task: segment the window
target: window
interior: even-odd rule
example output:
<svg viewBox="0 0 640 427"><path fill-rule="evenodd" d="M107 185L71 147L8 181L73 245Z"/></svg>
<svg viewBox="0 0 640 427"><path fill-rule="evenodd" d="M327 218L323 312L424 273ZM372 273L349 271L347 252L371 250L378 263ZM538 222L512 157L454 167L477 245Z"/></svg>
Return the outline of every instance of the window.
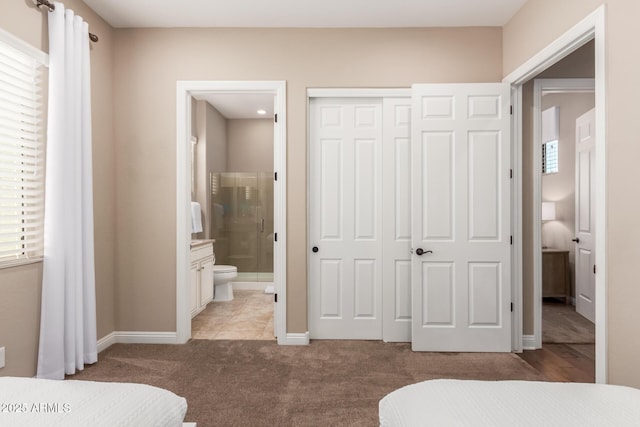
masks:
<svg viewBox="0 0 640 427"><path fill-rule="evenodd" d="M11 265L43 256L44 180L45 159L44 144L44 84L47 56L43 53L3 31L0 34L0 266Z"/></svg>
<svg viewBox="0 0 640 427"><path fill-rule="evenodd" d="M558 173L558 141L556 140L545 142L542 146L542 174L554 173Z"/></svg>
<svg viewBox="0 0 640 427"><path fill-rule="evenodd" d="M545 174L555 173L559 172L558 155L559 125L559 106L553 106L542 111L542 131L541 135L542 149L542 173Z"/></svg>

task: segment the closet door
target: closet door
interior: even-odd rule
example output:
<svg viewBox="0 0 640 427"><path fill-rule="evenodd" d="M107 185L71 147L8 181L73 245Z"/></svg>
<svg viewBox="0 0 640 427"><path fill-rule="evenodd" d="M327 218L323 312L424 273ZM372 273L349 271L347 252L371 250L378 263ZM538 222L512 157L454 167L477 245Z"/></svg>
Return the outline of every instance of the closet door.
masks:
<svg viewBox="0 0 640 427"><path fill-rule="evenodd" d="M382 219L382 175L381 171L382 103L380 99L326 99L312 98L310 105L310 166L309 293L309 323L310 337L316 339L382 339L382 300L381 295L382 273Z"/></svg>
<svg viewBox="0 0 640 427"><path fill-rule="evenodd" d="M383 257L382 261L383 277L383 340L387 342L411 342L411 167L411 97L404 98L384 98L383 103L383 226Z"/></svg>
<svg viewBox="0 0 640 427"><path fill-rule="evenodd" d="M511 351L510 216L510 90L507 84L448 84L416 85L412 86L412 308L412 348L417 351Z"/></svg>

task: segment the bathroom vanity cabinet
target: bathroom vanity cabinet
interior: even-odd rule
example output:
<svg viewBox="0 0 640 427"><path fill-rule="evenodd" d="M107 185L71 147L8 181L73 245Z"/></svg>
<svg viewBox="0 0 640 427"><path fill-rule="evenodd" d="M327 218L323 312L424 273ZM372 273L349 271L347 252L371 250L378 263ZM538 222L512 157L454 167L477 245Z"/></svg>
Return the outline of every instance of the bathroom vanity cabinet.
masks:
<svg viewBox="0 0 640 427"><path fill-rule="evenodd" d="M190 292L190 305L192 318L202 311L213 298L213 267L215 262L215 258L212 240L200 240L192 242L191 247Z"/></svg>

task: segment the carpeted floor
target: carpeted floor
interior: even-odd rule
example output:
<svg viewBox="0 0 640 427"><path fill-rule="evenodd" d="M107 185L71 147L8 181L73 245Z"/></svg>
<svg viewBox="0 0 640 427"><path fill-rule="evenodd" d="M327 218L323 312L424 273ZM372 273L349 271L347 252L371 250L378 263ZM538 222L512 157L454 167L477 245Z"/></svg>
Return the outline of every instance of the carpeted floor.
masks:
<svg viewBox="0 0 640 427"><path fill-rule="evenodd" d="M549 343L576 344L595 344L595 325L591 322L576 312L574 306L558 302L553 300L549 301L545 300L542 307L542 343Z"/></svg>
<svg viewBox="0 0 640 427"><path fill-rule="evenodd" d="M375 341L314 341L308 346L279 346L273 341L224 341L193 340L184 345L164 345L116 344L101 353L98 362L71 379L144 383L165 388L186 398L189 406L186 421L197 422L199 427L214 426L378 426L377 402L386 394L402 386L429 379L442 378L500 380L512 379L544 380L538 372L514 354L458 353L412 353L409 344L394 344Z"/></svg>

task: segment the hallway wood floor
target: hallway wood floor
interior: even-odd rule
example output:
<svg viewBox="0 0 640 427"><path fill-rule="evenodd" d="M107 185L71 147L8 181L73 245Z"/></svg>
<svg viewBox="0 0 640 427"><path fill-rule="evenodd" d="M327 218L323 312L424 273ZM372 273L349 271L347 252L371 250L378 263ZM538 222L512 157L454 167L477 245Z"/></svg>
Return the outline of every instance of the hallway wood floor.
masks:
<svg viewBox="0 0 640 427"><path fill-rule="evenodd" d="M542 349L520 353L519 356L551 381L595 383L595 325L577 313L574 306L567 306L564 302L551 298L545 298L543 302L542 316Z"/></svg>
<svg viewBox="0 0 640 427"><path fill-rule="evenodd" d="M591 383L595 382L595 344L558 344L544 343L542 349L526 351L517 355L542 374L550 381Z"/></svg>

